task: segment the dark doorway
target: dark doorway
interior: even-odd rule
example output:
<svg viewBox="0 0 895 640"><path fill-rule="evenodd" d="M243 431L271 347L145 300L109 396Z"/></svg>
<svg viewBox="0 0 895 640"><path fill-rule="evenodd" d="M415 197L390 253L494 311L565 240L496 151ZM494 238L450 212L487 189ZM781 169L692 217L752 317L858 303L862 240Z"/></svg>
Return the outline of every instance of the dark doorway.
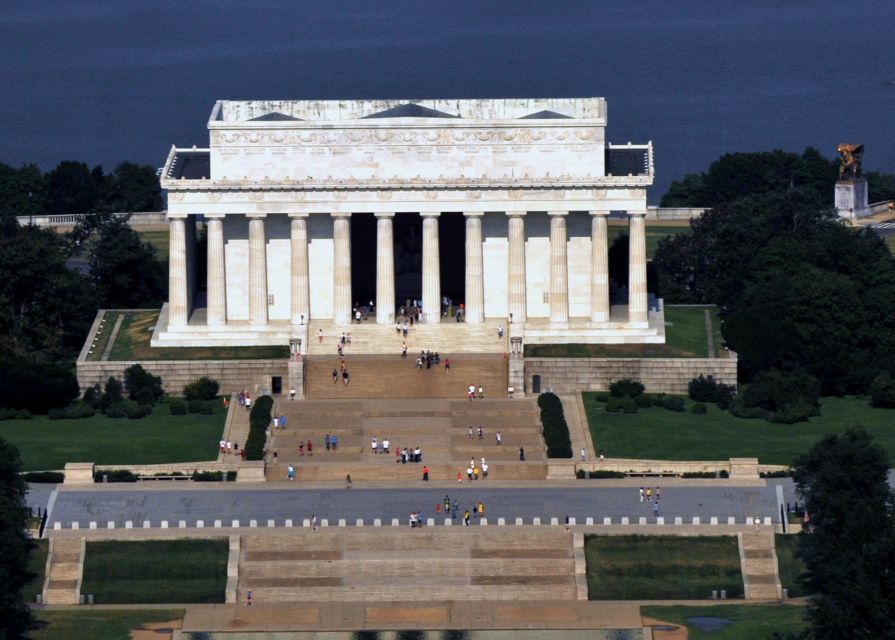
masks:
<svg viewBox="0 0 895 640"><path fill-rule="evenodd" d="M540 394L541 390L541 377L538 373L532 376L532 390L531 388L533 394Z"/></svg>
<svg viewBox="0 0 895 640"><path fill-rule="evenodd" d="M278 395L282 393L282 376L272 376L272 395Z"/></svg>
<svg viewBox="0 0 895 640"><path fill-rule="evenodd" d="M399 307L406 305L408 300L421 300L422 290L422 217L417 213L396 213L393 227L394 241L395 265L395 289L396 303Z"/></svg>
<svg viewBox="0 0 895 640"><path fill-rule="evenodd" d="M351 261L352 303L364 307L368 306L370 301L375 301L376 287L376 265L377 261L376 250L377 239L376 220L372 213L354 213L351 217Z"/></svg>
<svg viewBox="0 0 895 640"><path fill-rule="evenodd" d="M443 213L439 218L439 241L441 295L450 299L453 305L458 306L465 298L465 218L462 213Z"/></svg>

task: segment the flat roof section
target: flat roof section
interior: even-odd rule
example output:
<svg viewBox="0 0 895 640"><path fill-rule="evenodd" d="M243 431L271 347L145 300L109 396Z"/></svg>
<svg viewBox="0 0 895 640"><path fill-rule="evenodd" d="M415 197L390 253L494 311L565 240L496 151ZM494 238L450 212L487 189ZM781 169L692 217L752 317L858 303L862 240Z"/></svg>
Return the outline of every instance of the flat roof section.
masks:
<svg viewBox="0 0 895 640"><path fill-rule="evenodd" d="M186 179L190 180L207 179L210 177L210 152L207 150L177 150L166 176L168 179Z"/></svg>

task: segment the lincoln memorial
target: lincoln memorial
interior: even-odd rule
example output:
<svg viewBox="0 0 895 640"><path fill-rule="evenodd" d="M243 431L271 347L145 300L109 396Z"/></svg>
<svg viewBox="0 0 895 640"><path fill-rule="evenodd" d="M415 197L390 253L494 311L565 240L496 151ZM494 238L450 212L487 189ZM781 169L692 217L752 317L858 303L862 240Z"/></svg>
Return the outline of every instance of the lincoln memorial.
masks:
<svg viewBox="0 0 895 640"><path fill-rule="evenodd" d="M652 144L606 143L607 105L603 98L305 101L217 101L209 115L209 148L171 148L160 178L167 195L170 230L169 295L152 338L153 346L297 345L305 353L318 334L358 331L394 336L401 309L426 331L466 331L470 336L495 327L527 343L636 343L665 341L662 302L648 293L645 229L647 187L653 182ZM626 269L610 270L610 233L624 220Z"/></svg>

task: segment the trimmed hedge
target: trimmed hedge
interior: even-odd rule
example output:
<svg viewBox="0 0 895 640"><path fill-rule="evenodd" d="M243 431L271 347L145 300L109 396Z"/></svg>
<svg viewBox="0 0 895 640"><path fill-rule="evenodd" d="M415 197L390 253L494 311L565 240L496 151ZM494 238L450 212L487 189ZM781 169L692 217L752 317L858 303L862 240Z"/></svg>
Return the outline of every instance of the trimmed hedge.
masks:
<svg viewBox="0 0 895 640"><path fill-rule="evenodd" d="M110 470L108 471L96 471L94 478L94 483L103 483L103 477L106 476L108 482L138 482L139 476L128 470Z"/></svg>
<svg viewBox="0 0 895 640"><path fill-rule="evenodd" d="M262 460L264 456L264 452L266 441L266 431L271 422L272 417L273 399L269 396L261 396L254 401L250 414L250 430L249 435L244 447L247 460ZM569 457L571 457L571 448L569 448Z"/></svg>
<svg viewBox="0 0 895 640"><path fill-rule="evenodd" d="M224 482L235 481L237 473L236 471L229 471L225 472L217 471L207 471L203 472L195 471L192 476L192 480L196 482Z"/></svg>
<svg viewBox="0 0 895 640"><path fill-rule="evenodd" d="M561 401L555 394L547 392L540 395L538 399L538 404L541 410L540 416L542 422L544 439L547 445L547 454L549 458L569 458L573 456L568 426L565 419ZM269 414L266 421L270 422Z"/></svg>
<svg viewBox="0 0 895 640"><path fill-rule="evenodd" d="M600 470L586 471L582 469L578 469L576 473L576 479L602 479L625 478L626 474L624 472L605 470Z"/></svg>
<svg viewBox="0 0 895 640"><path fill-rule="evenodd" d="M39 483L47 483L58 484L64 482L64 473L52 471L39 471L21 474L25 482L38 484Z"/></svg>

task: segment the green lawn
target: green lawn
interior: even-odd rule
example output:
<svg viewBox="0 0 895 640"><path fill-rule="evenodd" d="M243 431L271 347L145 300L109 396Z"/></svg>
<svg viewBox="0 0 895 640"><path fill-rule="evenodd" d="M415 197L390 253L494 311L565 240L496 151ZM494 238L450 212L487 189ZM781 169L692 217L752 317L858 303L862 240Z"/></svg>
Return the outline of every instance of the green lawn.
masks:
<svg viewBox="0 0 895 640"><path fill-rule="evenodd" d="M229 543L228 539L205 539L201 540L127 541L87 542L81 594L94 594L96 604L152 604L223 603L226 583Z"/></svg>
<svg viewBox="0 0 895 640"><path fill-rule="evenodd" d="M843 431L850 426L860 424L895 458L895 410L871 408L867 399L858 397L827 397L822 399L821 416L793 425L773 424L767 421L740 419L709 404L707 414L695 415L690 412L691 402L685 412L679 413L656 407L641 409L634 415L608 414L603 409L605 405L596 401L594 392L583 392L584 403L591 432L596 448L605 452L607 457L672 460L724 460L730 457L758 457L763 464L790 464L797 455L805 453L824 435Z"/></svg>
<svg viewBox="0 0 895 640"><path fill-rule="evenodd" d="M164 230L148 230L138 231L142 240L155 248L157 256L162 262L167 262L169 254L169 233L167 229Z"/></svg>
<svg viewBox="0 0 895 640"><path fill-rule="evenodd" d="M27 568L27 572L35 577L23 588L22 595L24 603L32 604L36 602L36 595L41 593L45 577L45 571L48 552L48 540L35 540L36 546L32 551Z"/></svg>
<svg viewBox="0 0 895 640"><path fill-rule="evenodd" d="M805 589L799 582L798 578L805 570L805 566L801 559L797 558L795 553L799 543L799 535L776 534L775 539L775 544L778 561L779 576L783 588L788 589L789 597L800 597L806 595Z"/></svg>
<svg viewBox="0 0 895 640"><path fill-rule="evenodd" d="M659 241L667 236L687 232L690 230L689 224L677 225L665 225L657 224L655 225L647 223L646 228L646 246L647 256L650 260L655 252ZM627 224L620 225L610 224L608 227L608 237L610 245L614 242L615 238L628 233L628 228Z"/></svg>
<svg viewBox="0 0 895 640"><path fill-rule="evenodd" d="M16 445L21 453L24 470L62 470L67 462L93 462L97 464L150 464L215 460L225 421L226 411L220 401L213 401L214 415L191 414L180 416L170 415L167 403L156 404L151 415L139 420L112 419L99 414L90 418L75 420L50 420L45 416L35 416L29 420L14 420L0 421L0 436Z"/></svg>
<svg viewBox="0 0 895 640"><path fill-rule="evenodd" d="M705 313L707 309L712 318L713 339L715 343L716 356L726 355L726 351L721 347L720 320L716 306L679 306L665 305L666 339L665 344L563 344L531 345L525 347L525 355L531 357L652 358L704 358L708 356L708 343L705 324Z"/></svg>
<svg viewBox="0 0 895 640"><path fill-rule="evenodd" d="M715 606L641 606L641 616L687 627L689 640L766 640L774 632L784 633L801 631L805 625L803 620L804 608L800 606L784 605L719 605ZM717 617L729 619L733 623L719 631L707 632L700 630L685 620L695 617Z"/></svg>
<svg viewBox="0 0 895 640"><path fill-rule="evenodd" d="M92 348L92 353L88 353L87 358L88 361L100 361L103 352L107 345L117 319L120 313L112 311L113 312L105 312L103 318L104 321L96 336Z"/></svg>
<svg viewBox="0 0 895 640"><path fill-rule="evenodd" d="M742 597L744 592L737 541L735 536L710 536L688 537L664 536L603 536L589 535L584 538L589 600L699 599L710 598L712 590L727 590L728 599Z"/></svg>
<svg viewBox="0 0 895 640"><path fill-rule="evenodd" d="M152 330L158 319L159 313L158 309L138 312L128 313L123 322L110 354L110 360L115 361L146 360L223 360L246 359L287 359L289 355L289 346L232 347L166 347L154 348L150 346Z"/></svg>
<svg viewBox="0 0 895 640"><path fill-rule="evenodd" d="M178 609L114 610L90 609L60 611L40 611L35 614L38 620L46 624L45 628L29 633L31 640L69 640L77 638L88 638L92 640L131 640L131 630L142 628L144 624L161 623L181 624L185 611Z"/></svg>

